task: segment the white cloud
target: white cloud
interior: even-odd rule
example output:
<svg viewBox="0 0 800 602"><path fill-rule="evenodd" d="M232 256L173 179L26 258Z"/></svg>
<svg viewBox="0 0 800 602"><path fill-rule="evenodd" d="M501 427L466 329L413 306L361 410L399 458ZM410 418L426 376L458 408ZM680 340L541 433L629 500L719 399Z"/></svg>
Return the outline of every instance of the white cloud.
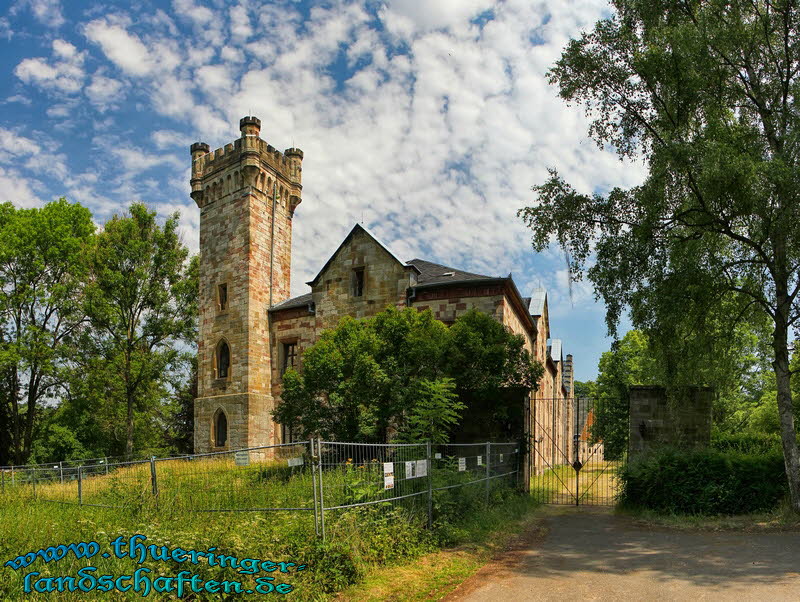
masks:
<svg viewBox="0 0 800 602"><path fill-rule="evenodd" d="M151 137L153 142L159 150L163 150L169 148L184 146L188 146L185 138L181 133L171 130L159 130L152 132Z"/></svg>
<svg viewBox="0 0 800 602"><path fill-rule="evenodd" d="M147 48L137 36L128 32L124 27L116 23L112 23L105 19L96 19L86 25L84 32L89 40L99 45L104 54L111 61L124 72L129 75L140 76L150 73L154 67L154 62Z"/></svg>
<svg viewBox="0 0 800 602"><path fill-rule="evenodd" d="M86 94L92 104L102 111L106 110L116 103L124 98L122 91L124 86L122 82L118 80L95 74L92 78L91 84L86 89Z"/></svg>
<svg viewBox="0 0 800 602"><path fill-rule="evenodd" d="M9 13L16 14L21 8L28 8L36 20L48 27L57 28L64 24L66 21L63 15L61 5L59 0L22 0L15 5Z"/></svg>
<svg viewBox="0 0 800 602"><path fill-rule="evenodd" d="M41 205L42 201L36 193L31 189L31 179L22 175L16 170L0 167L0 202L10 201L16 206L24 208L29 208Z"/></svg>
<svg viewBox="0 0 800 602"><path fill-rule="evenodd" d="M72 94L80 90L83 85L85 74L83 66L85 56L85 52L78 52L75 46L61 39L57 39L52 42L53 52L53 58L52 62L40 57L23 59L14 70L15 75L24 83L33 84L45 90L58 93Z"/></svg>

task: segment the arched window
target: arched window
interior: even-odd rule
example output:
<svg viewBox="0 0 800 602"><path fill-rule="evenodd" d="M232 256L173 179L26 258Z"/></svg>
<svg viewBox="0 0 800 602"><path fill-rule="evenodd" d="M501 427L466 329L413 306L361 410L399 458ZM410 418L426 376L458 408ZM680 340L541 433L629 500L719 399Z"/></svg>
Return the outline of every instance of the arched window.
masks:
<svg viewBox="0 0 800 602"><path fill-rule="evenodd" d="M230 375L230 350L226 341L222 340L218 343L215 358L215 366L216 378L220 378L228 379Z"/></svg>
<svg viewBox="0 0 800 602"><path fill-rule="evenodd" d="M220 407L216 412L214 418L214 447L224 447L227 442L227 417L223 410Z"/></svg>

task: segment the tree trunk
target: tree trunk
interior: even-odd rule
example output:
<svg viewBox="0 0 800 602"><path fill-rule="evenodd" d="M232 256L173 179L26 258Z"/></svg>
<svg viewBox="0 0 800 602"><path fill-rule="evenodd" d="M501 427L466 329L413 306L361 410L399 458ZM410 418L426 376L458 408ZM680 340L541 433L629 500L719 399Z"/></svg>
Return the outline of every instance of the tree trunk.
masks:
<svg viewBox="0 0 800 602"><path fill-rule="evenodd" d="M794 421L792 394L790 386L790 376L788 342L788 297L779 290L777 299L776 326L773 335L773 346L775 357L773 364L777 385L777 402L780 421L781 438L789 489L791 505L795 512L800 513L800 452L798 445Z"/></svg>

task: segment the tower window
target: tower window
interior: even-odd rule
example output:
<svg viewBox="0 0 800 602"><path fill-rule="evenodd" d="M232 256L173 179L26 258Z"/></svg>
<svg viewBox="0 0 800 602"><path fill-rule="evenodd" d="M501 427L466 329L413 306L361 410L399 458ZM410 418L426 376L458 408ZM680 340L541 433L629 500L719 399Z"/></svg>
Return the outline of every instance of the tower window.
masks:
<svg viewBox="0 0 800 602"><path fill-rule="evenodd" d="M220 407L215 414L214 421L214 447L224 447L227 442L227 418L223 410Z"/></svg>
<svg viewBox="0 0 800 602"><path fill-rule="evenodd" d="M221 379L228 379L230 374L230 350L228 344L223 339L218 345L215 360L216 378Z"/></svg>
<svg viewBox="0 0 800 602"><path fill-rule="evenodd" d="M352 296L359 297L363 296L364 286L364 267L353 269L352 288Z"/></svg>
<svg viewBox="0 0 800 602"><path fill-rule="evenodd" d="M219 284L217 288L217 299L218 307L219 311L223 311L227 309L228 302L227 289L227 283L223 284Z"/></svg>
<svg viewBox="0 0 800 602"><path fill-rule="evenodd" d="M295 368L297 355L295 342L283 343L283 361L281 369L281 376L285 373L288 368Z"/></svg>

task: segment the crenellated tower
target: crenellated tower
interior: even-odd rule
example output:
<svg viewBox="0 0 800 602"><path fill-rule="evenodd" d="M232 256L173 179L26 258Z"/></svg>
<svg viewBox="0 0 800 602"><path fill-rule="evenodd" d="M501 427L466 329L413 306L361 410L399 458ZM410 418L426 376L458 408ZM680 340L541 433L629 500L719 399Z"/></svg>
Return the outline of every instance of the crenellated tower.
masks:
<svg viewBox="0 0 800 602"><path fill-rule="evenodd" d="M292 217L301 200L302 151L293 147L280 152L260 138L260 120L249 115L240 120L241 138L210 153L208 144L199 142L192 145L191 195L200 209L200 266L198 368L198 397L195 402L195 453L267 445L273 438L270 336L267 310L272 305L289 298L290 285Z"/></svg>

